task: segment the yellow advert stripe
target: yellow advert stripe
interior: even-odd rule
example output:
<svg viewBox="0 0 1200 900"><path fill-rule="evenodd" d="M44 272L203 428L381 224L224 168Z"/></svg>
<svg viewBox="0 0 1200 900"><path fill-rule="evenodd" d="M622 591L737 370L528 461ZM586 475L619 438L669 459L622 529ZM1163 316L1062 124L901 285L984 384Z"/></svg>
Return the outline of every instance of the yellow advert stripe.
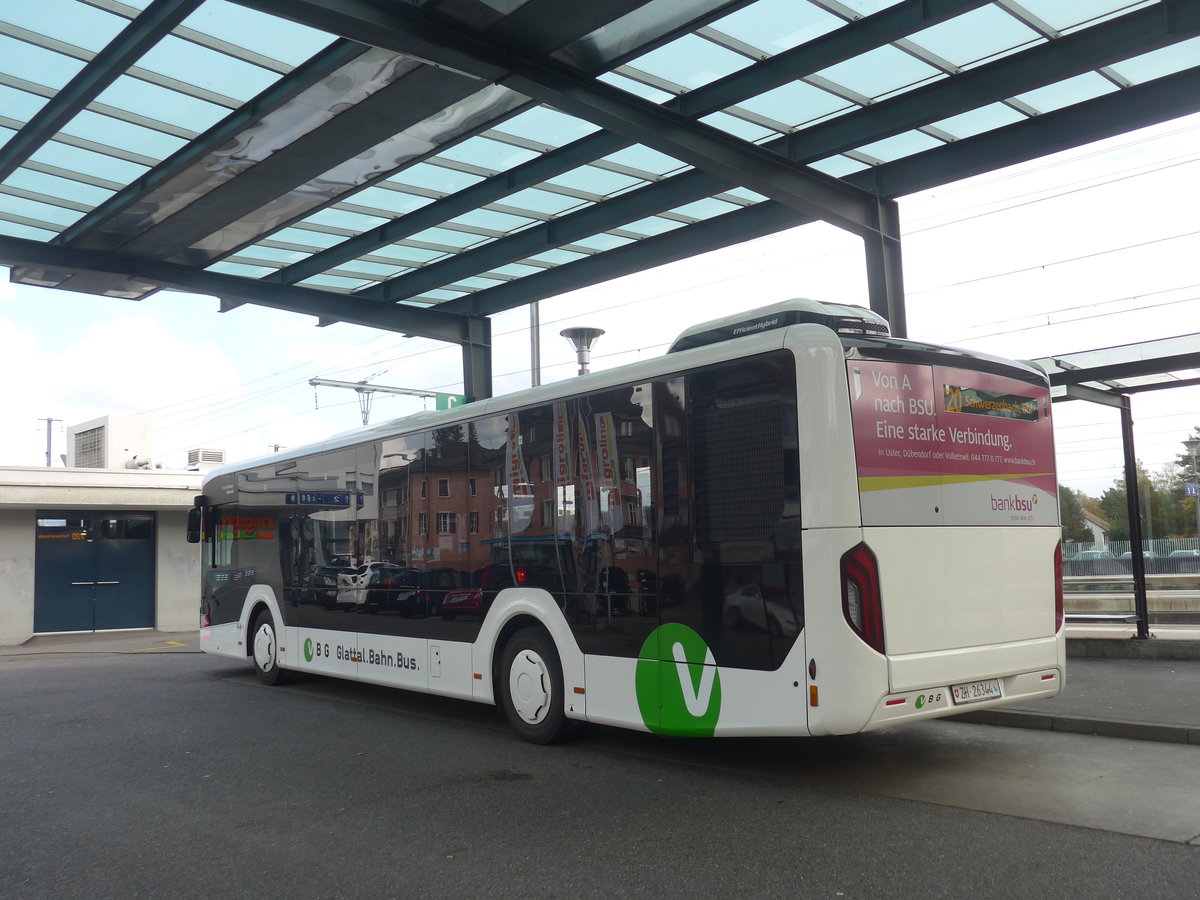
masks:
<svg viewBox="0 0 1200 900"><path fill-rule="evenodd" d="M1013 473L1011 474L977 475L937 475L915 476L861 477L858 480L860 493L877 491L932 487L945 485L975 483L998 481L1013 481L1050 476L1053 473Z"/></svg>

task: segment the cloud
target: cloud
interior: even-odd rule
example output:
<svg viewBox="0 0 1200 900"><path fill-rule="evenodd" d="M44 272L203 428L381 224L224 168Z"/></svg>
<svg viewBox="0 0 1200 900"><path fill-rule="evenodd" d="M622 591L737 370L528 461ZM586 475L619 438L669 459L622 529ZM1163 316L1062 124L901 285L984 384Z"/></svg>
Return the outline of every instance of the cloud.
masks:
<svg viewBox="0 0 1200 900"><path fill-rule="evenodd" d="M60 417L56 410L43 404L37 382L44 374L38 351L38 343L32 330L19 327L0 317L0 347L6 348L0 356L0 378L4 385L4 409L5 426L0 432L0 464L25 465L44 465L45 438L43 429L39 434L38 417Z"/></svg>
<svg viewBox="0 0 1200 900"><path fill-rule="evenodd" d="M194 342L175 334L151 317L125 314L89 326L78 341L56 345L54 332L43 326L34 331L0 318L0 377L6 386L5 417L11 425L0 434L0 465L45 465L45 441L44 418L54 418L53 462L66 450L64 428L107 415L149 414L155 421L156 434L196 419L213 396L233 403L245 393L239 374L219 347L209 342ZM165 449L156 436L155 453ZM204 394L209 400L191 401Z"/></svg>

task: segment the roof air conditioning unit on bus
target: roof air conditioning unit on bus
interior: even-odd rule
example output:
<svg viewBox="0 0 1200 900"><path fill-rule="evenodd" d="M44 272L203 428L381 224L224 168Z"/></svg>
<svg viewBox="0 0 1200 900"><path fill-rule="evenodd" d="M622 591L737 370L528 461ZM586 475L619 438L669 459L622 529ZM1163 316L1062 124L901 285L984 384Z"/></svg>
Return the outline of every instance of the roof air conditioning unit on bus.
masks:
<svg viewBox="0 0 1200 900"><path fill-rule="evenodd" d="M667 351L671 353L717 343L736 338L804 323L822 324L840 334L885 337L890 335L890 328L886 320L871 310L853 305L821 302L802 298L796 298L693 326L683 331Z"/></svg>

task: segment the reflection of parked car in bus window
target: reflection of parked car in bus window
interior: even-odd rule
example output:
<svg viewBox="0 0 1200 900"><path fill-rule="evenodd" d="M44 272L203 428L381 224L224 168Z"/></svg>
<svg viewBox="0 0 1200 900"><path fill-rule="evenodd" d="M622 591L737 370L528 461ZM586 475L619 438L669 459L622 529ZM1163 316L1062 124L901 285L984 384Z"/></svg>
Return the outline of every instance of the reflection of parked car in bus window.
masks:
<svg viewBox="0 0 1200 900"><path fill-rule="evenodd" d="M491 563L473 573L471 580L471 586L448 591L444 598L441 609L441 614L444 619L453 619L459 616L480 616L486 611L485 596L490 600L500 590L514 584L510 568L506 563Z"/></svg>
<svg viewBox="0 0 1200 900"><path fill-rule="evenodd" d="M374 590L378 591L386 589L391 579L404 570L395 563L385 562L372 562L360 566L349 572L342 572L337 575L337 604L345 609L355 609L361 612L366 611L368 595Z"/></svg>
<svg viewBox="0 0 1200 900"><path fill-rule="evenodd" d="M726 627L732 628L745 627L765 632L777 637L782 636L793 637L799 633L799 624L794 611L784 603L764 597L758 584L749 584L725 597L723 613Z"/></svg>
<svg viewBox="0 0 1200 900"><path fill-rule="evenodd" d="M485 614L499 591L511 587L541 588L553 592L560 576L556 569L546 566L518 565L511 569L506 563L490 563L472 575L471 586L448 591L442 603L441 614L444 619L452 619L462 616L481 616Z"/></svg>
<svg viewBox="0 0 1200 900"><path fill-rule="evenodd" d="M372 563L368 583L361 599L360 610L371 613L397 608L402 598L415 591L418 584L420 574L419 570L388 563Z"/></svg>
<svg viewBox="0 0 1200 900"><path fill-rule="evenodd" d="M313 600L326 608L332 610L338 606L338 575L343 574L353 574L353 569L347 566L336 564L317 566L310 574L308 580L312 590Z"/></svg>

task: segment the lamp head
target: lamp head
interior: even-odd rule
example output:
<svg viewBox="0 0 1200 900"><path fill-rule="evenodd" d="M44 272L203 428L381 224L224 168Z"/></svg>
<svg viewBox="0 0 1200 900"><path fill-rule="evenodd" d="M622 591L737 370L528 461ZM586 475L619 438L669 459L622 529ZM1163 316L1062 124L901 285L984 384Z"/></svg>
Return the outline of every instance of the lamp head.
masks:
<svg viewBox="0 0 1200 900"><path fill-rule="evenodd" d="M570 342L576 351L580 368L579 375L587 374L589 370L590 354L592 347L597 339L605 333L603 329L579 326L564 329L559 333Z"/></svg>

